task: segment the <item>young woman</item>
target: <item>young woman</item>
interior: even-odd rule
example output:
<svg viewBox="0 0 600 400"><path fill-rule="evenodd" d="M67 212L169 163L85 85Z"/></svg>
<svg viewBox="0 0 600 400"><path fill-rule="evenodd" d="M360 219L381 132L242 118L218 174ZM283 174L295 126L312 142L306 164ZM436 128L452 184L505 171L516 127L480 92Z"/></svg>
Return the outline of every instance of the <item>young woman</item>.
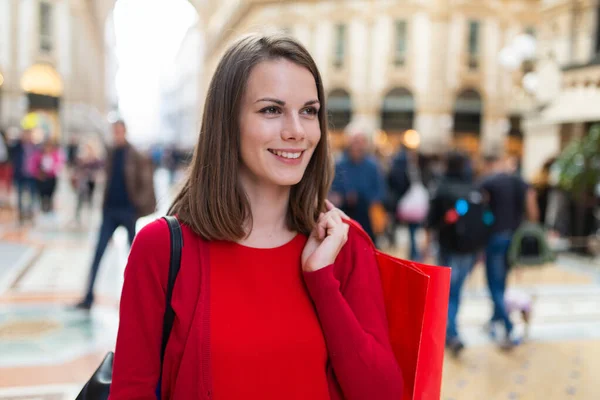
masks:
<svg viewBox="0 0 600 400"><path fill-rule="evenodd" d="M312 58L300 44L290 37L249 35L236 42L223 56L208 90L201 129L189 176L171 209L182 225L184 243L181 264L171 303L176 316L164 358L161 386L162 399L207 399L224 400L253 399L370 399L401 399L403 378L390 347L382 291L373 249L365 239L343 222L344 214L324 202L332 180L322 79ZM114 362L111 399L155 399L160 377L160 350L170 250L169 231L165 220L157 220L141 230L133 244L126 271L121 303L121 318Z"/></svg>

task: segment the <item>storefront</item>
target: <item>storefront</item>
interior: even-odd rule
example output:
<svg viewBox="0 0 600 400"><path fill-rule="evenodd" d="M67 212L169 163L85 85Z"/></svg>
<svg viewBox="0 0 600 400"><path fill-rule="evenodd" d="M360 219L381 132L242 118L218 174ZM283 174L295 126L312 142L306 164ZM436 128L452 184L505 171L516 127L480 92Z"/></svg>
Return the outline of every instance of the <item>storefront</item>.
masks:
<svg viewBox="0 0 600 400"><path fill-rule="evenodd" d="M23 128L34 129L34 136L37 141L48 139L61 140L61 127L59 115L60 105L61 98L63 94L63 82L57 71L49 64L38 63L33 65L26 70L21 78L21 88L25 94L27 101L27 117L22 121ZM42 126L35 126L34 123L37 120L45 122Z"/></svg>

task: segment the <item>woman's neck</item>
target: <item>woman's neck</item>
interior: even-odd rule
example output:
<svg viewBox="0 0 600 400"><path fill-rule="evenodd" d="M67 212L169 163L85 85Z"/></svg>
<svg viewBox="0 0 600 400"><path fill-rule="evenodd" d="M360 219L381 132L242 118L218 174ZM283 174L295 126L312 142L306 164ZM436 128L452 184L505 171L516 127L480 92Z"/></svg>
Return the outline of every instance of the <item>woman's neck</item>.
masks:
<svg viewBox="0 0 600 400"><path fill-rule="evenodd" d="M290 231L287 224L287 218L289 203L290 187L266 184L245 178L243 173L241 181L249 202L252 219L252 226L246 227L251 230L248 236L240 241L240 243L251 247L262 247L266 248L279 246L286 243L293 238L295 232Z"/></svg>

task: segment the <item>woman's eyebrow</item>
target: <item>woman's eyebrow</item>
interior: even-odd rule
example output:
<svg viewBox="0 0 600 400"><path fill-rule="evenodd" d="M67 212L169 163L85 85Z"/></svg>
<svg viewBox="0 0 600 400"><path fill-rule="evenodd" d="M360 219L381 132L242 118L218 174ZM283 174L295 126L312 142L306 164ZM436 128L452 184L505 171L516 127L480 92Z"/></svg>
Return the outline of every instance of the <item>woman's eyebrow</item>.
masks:
<svg viewBox="0 0 600 400"><path fill-rule="evenodd" d="M272 98L260 98L262 99L258 99L255 103L262 102L272 102L277 104L281 106L285 106L286 103L283 101L278 99Z"/></svg>
<svg viewBox="0 0 600 400"><path fill-rule="evenodd" d="M262 98L257 100L255 103L262 102L272 102L277 104L281 106L285 106L286 103L283 101L275 98L271 98L267 97L266 98ZM316 104L320 103L318 99L314 99L314 100L307 101L304 105L305 106Z"/></svg>

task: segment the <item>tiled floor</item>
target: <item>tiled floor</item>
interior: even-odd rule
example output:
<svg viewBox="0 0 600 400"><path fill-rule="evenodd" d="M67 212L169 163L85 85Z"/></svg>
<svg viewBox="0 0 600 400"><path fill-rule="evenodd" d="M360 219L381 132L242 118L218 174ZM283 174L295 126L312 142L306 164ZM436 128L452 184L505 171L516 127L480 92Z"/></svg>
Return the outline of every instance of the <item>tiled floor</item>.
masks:
<svg viewBox="0 0 600 400"><path fill-rule="evenodd" d="M524 345L510 353L504 353L488 347L475 347L466 350L459 362L447 357L444 372L443 399L487 399L492 400L517 399L546 400L563 399L584 399L594 400L600 398L600 386L597 382L598 371L600 371L600 340L556 342L532 342Z"/></svg>
<svg viewBox="0 0 600 400"><path fill-rule="evenodd" d="M92 216L91 229L74 229L63 217L57 225L48 224L32 230L19 231L9 223L3 222L0 237L1 265L6 260L3 249L11 249L6 254L19 254L29 248L41 249L24 273L20 272L0 295L0 400L72 400L108 350L112 349L118 323L117 306L127 249L125 232L117 234L109 248L102 265L98 288L100 304L89 317L68 308L83 290L96 237L95 227L100 222L97 213ZM487 296L482 268L476 268L466 285L462 311L459 316L460 328L468 347L458 360L447 356L444 365L442 400L505 400L517 399L554 400L571 399L600 400L600 386L596 381L600 365L600 269L571 259L561 259L558 264L511 274L509 285L533 296L535 300L529 340L512 352L501 352L491 341L482 328L490 314L490 304ZM8 269L1 269L0 277L6 276ZM7 265L15 265L11 260Z"/></svg>

